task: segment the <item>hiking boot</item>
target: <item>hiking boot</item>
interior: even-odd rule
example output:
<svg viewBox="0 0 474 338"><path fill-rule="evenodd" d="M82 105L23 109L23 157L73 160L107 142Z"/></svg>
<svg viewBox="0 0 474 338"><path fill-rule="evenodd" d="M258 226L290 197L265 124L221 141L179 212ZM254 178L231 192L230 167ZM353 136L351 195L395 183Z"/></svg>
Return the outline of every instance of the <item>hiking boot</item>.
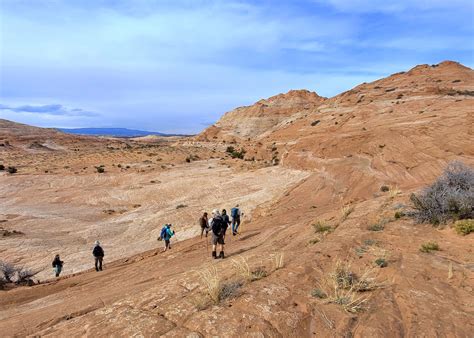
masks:
<svg viewBox="0 0 474 338"><path fill-rule="evenodd" d="M224 253L222 250L219 255L219 258L224 259Z"/></svg>
<svg viewBox="0 0 474 338"><path fill-rule="evenodd" d="M217 258L216 251L212 251L212 256L215 260Z"/></svg>

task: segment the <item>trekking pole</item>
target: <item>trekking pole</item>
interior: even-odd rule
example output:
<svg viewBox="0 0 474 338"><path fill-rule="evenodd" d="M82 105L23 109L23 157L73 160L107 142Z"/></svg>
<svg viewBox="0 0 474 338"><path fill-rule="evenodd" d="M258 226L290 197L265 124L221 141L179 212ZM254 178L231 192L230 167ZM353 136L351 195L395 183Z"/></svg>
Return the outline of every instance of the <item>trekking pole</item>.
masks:
<svg viewBox="0 0 474 338"><path fill-rule="evenodd" d="M208 253L208 238L206 235L205 239L206 243L206 253Z"/></svg>

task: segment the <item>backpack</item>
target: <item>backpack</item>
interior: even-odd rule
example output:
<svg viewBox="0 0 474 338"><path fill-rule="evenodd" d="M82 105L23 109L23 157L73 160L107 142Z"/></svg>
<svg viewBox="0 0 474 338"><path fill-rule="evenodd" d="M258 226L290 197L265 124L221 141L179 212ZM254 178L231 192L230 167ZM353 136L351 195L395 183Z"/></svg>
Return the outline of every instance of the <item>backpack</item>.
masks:
<svg viewBox="0 0 474 338"><path fill-rule="evenodd" d="M213 218L212 225L212 231L216 236L220 236L224 227L224 222L221 216L217 216Z"/></svg>
<svg viewBox="0 0 474 338"><path fill-rule="evenodd" d="M235 207L231 209L231 216L234 218L239 217L239 209Z"/></svg>
<svg viewBox="0 0 474 338"><path fill-rule="evenodd" d="M167 230L167 226L164 226L161 231L160 234L159 238L157 239L160 241L165 239Z"/></svg>

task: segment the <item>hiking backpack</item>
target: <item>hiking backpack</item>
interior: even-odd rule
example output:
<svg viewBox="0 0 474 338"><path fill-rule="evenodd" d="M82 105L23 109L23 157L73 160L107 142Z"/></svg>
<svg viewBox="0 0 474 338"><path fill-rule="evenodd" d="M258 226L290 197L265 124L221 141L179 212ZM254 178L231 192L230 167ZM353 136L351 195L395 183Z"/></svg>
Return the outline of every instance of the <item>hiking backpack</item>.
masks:
<svg viewBox="0 0 474 338"><path fill-rule="evenodd" d="M235 207L231 209L231 214L232 218L240 217L239 216L239 209Z"/></svg>
<svg viewBox="0 0 474 338"><path fill-rule="evenodd" d="M160 236L158 239L159 240L164 240L166 236L167 228L167 226L164 226L161 231Z"/></svg>
<svg viewBox="0 0 474 338"><path fill-rule="evenodd" d="M213 218L212 225L212 231L216 236L220 236L224 227L223 224L224 222L221 216L217 216Z"/></svg>

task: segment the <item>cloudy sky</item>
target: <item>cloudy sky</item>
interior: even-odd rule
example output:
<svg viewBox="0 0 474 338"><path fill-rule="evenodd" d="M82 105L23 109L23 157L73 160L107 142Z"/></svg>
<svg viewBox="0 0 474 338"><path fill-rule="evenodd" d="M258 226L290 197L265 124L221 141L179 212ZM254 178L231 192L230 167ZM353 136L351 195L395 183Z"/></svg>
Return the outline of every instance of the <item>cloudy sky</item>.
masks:
<svg viewBox="0 0 474 338"><path fill-rule="evenodd" d="M306 88L329 98L362 82L368 82L423 63L433 64L448 59L458 61L472 68L474 64L474 9L472 0L293 0L192 0L0 0L0 118L46 127L123 127L153 131L193 133L216 121L224 112L291 89Z"/></svg>

